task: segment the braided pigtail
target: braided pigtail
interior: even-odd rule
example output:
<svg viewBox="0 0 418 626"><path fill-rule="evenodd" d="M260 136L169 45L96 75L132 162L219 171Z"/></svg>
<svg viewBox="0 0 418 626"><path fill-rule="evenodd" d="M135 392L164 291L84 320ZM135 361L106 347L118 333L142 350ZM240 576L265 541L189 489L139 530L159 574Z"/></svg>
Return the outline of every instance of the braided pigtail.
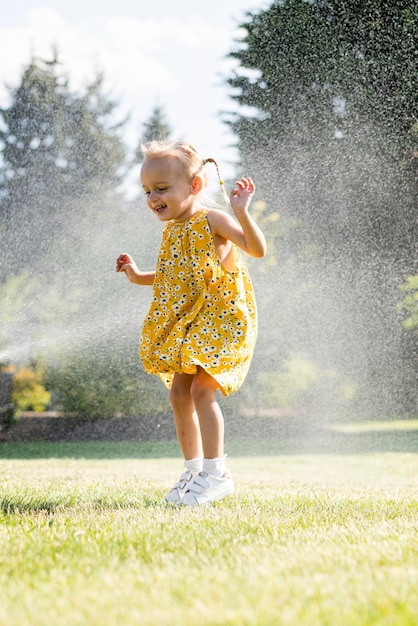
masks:
<svg viewBox="0 0 418 626"><path fill-rule="evenodd" d="M230 207L230 202L224 186L224 182L222 178L221 177L219 168L218 164L216 160L212 158L211 158L204 159L203 164L204 165L207 163L213 163L215 166L217 173L222 194L227 207Z"/></svg>

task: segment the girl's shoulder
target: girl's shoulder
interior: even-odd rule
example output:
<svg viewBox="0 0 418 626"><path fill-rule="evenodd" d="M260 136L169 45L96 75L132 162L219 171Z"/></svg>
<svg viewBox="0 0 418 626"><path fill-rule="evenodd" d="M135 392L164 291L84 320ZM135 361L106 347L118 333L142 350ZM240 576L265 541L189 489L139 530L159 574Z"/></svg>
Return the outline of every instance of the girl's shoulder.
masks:
<svg viewBox="0 0 418 626"><path fill-rule="evenodd" d="M224 211L220 209L212 208L208 208L210 209L206 209L206 214L210 227L229 222L232 218Z"/></svg>
<svg viewBox="0 0 418 626"><path fill-rule="evenodd" d="M212 233L221 235L229 238L230 232L235 231L237 227L237 223L229 214L224 211L220 209L210 208L212 209L207 209L207 219Z"/></svg>

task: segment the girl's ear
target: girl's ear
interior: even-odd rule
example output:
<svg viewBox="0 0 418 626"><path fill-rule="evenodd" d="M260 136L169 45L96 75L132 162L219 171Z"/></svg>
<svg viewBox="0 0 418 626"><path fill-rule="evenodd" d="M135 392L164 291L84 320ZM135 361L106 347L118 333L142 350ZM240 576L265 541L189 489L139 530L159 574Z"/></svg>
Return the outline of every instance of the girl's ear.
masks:
<svg viewBox="0 0 418 626"><path fill-rule="evenodd" d="M200 176L195 176L191 183L192 193L194 195L198 193L202 190L203 186L203 182Z"/></svg>

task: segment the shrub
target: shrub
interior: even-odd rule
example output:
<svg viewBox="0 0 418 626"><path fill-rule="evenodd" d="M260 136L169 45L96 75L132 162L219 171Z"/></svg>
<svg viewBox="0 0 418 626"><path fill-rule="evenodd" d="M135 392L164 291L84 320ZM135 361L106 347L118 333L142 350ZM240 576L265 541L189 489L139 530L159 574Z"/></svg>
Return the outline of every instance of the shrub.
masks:
<svg viewBox="0 0 418 626"><path fill-rule="evenodd" d="M62 409L64 413L93 418L108 418L116 416L134 416L164 411L168 409L167 395L160 381L143 373L137 355L126 352L122 355L119 350L107 346L87 349L79 349L67 355L61 355L61 362L48 369L48 386L53 392L57 408Z"/></svg>
<svg viewBox="0 0 418 626"><path fill-rule="evenodd" d="M17 367L13 376L11 398L16 407L16 414L29 410L36 411L43 411L49 406L51 399L51 394L46 389L44 385L45 379L45 373L43 368L39 365L28 367L21 365Z"/></svg>
<svg viewBox="0 0 418 626"><path fill-rule="evenodd" d="M260 372L257 379L261 394L268 408L272 407L312 413L320 411L323 415L326 411L331 411L338 405L339 410L347 409L357 393L355 387L347 381L343 381L335 371L321 369L314 361L294 354L284 362L281 371Z"/></svg>
<svg viewBox="0 0 418 626"><path fill-rule="evenodd" d="M403 326L407 329L417 330L418 326L418 275L414 275L412 276L408 276L405 281L400 287L401 291L405 294L403 300L398 303L398 310L404 314Z"/></svg>

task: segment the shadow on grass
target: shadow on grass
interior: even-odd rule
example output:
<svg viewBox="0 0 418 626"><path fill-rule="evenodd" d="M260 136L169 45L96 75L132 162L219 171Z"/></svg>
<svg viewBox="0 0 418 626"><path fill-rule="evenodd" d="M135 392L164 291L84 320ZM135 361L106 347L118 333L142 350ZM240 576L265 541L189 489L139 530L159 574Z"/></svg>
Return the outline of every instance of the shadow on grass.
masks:
<svg viewBox="0 0 418 626"><path fill-rule="evenodd" d="M0 459L30 459L53 458L96 459L129 458L155 458L180 457L179 447L176 441L77 441L63 442L33 441L31 442L6 442L0 443Z"/></svg>
<svg viewBox="0 0 418 626"><path fill-rule="evenodd" d="M305 427L284 425L280 427L276 424L274 428L266 429L260 428L257 432L247 433L239 433L236 427L229 429L226 425L226 450L230 456L262 456L318 454L341 455L369 454L387 452L418 453L418 429L366 430L355 432L341 432L325 427ZM170 440L74 441L56 441L4 442L0 443L0 459L80 458L91 459L133 458L180 458L181 454L176 440Z"/></svg>

